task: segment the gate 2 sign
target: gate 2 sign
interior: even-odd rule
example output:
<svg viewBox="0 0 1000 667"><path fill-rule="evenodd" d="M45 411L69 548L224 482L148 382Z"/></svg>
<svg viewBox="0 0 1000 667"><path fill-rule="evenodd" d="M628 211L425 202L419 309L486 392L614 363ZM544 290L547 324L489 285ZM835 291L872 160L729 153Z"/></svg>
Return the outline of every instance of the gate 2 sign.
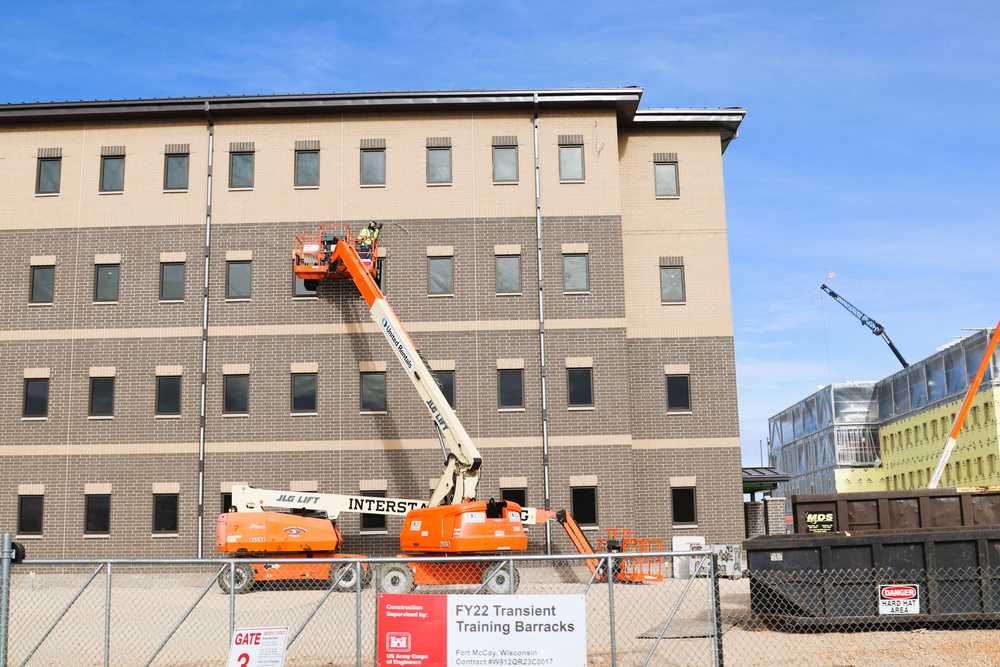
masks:
<svg viewBox="0 0 1000 667"><path fill-rule="evenodd" d="M237 628L233 633L227 667L283 667L289 626L281 627Z"/></svg>

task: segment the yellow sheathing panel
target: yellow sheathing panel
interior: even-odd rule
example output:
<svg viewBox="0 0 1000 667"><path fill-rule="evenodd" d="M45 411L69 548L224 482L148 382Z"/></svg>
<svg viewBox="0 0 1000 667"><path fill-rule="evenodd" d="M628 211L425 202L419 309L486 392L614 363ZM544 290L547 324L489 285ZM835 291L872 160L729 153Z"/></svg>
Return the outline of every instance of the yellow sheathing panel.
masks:
<svg viewBox="0 0 1000 667"><path fill-rule="evenodd" d="M964 400L964 396L942 406L883 426L879 432L883 473L888 490L925 488L938 463L945 444ZM1000 468L998 442L997 404L1000 399L1000 388L987 388L976 395L938 487L961 486L991 486L1000 484Z"/></svg>

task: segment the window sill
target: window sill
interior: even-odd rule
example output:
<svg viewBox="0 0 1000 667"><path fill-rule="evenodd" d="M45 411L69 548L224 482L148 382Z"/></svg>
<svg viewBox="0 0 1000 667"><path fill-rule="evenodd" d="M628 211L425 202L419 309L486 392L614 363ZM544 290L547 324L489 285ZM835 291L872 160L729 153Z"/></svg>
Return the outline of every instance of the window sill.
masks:
<svg viewBox="0 0 1000 667"><path fill-rule="evenodd" d="M293 296L293 301L314 301L318 300L318 296L301 295Z"/></svg>
<svg viewBox="0 0 1000 667"><path fill-rule="evenodd" d="M387 530L362 530L358 533L363 536L368 536L387 535L389 534Z"/></svg>
<svg viewBox="0 0 1000 667"><path fill-rule="evenodd" d="M321 187L317 184L318 185L299 185L293 186L293 190L317 190Z"/></svg>
<svg viewBox="0 0 1000 667"><path fill-rule="evenodd" d="M367 184L364 183L360 184L361 189L362 188L386 188L386 183Z"/></svg>
<svg viewBox="0 0 1000 667"><path fill-rule="evenodd" d="M117 305L120 303L116 300L114 301L94 301L93 300L92 305L100 306L109 305Z"/></svg>
<svg viewBox="0 0 1000 667"><path fill-rule="evenodd" d="M51 302L29 302L28 305L29 308L34 307L53 307L55 303Z"/></svg>
<svg viewBox="0 0 1000 667"><path fill-rule="evenodd" d="M56 192L52 193L35 193L35 197L38 198L51 197L55 197L59 196L60 193Z"/></svg>
<svg viewBox="0 0 1000 667"><path fill-rule="evenodd" d="M312 411L314 412L291 412L290 415L292 417L309 417L318 416L318 412Z"/></svg>
<svg viewBox="0 0 1000 667"><path fill-rule="evenodd" d="M495 296L502 297L518 297L523 296L523 292L497 292Z"/></svg>
<svg viewBox="0 0 1000 667"><path fill-rule="evenodd" d="M118 190L120 191L99 191L98 195L123 195L124 191L122 190Z"/></svg>
<svg viewBox="0 0 1000 667"><path fill-rule="evenodd" d="M451 182L442 182L440 183L427 183L428 188L429 187L449 187L453 185L453 183Z"/></svg>
<svg viewBox="0 0 1000 667"><path fill-rule="evenodd" d="M47 416L43 416L45 417L22 417L21 420L24 421L47 421Z"/></svg>
<svg viewBox="0 0 1000 667"><path fill-rule="evenodd" d="M524 412L527 410L521 406L520 408L498 408L498 412L505 413Z"/></svg>
<svg viewBox="0 0 1000 667"><path fill-rule="evenodd" d="M667 413L668 416L689 416L693 414L690 410L686 411L679 411L681 410L674 411L668 410Z"/></svg>
<svg viewBox="0 0 1000 667"><path fill-rule="evenodd" d="M181 419L183 415L177 414L167 414L159 415L159 414L154 416L154 419L161 420Z"/></svg>
<svg viewBox="0 0 1000 667"><path fill-rule="evenodd" d="M40 540L44 538L44 535L34 534L24 535L18 534L13 538L16 540Z"/></svg>
<svg viewBox="0 0 1000 667"><path fill-rule="evenodd" d="M362 410L358 412L361 415L386 415L387 411L386 410L378 411L368 411Z"/></svg>
<svg viewBox="0 0 1000 667"><path fill-rule="evenodd" d="M250 187L232 187L228 188L228 192L250 192L254 189L251 185Z"/></svg>
<svg viewBox="0 0 1000 667"><path fill-rule="evenodd" d="M249 298L228 298L228 296L225 300L226 303L235 302L233 303L245 302L249 302L252 300Z"/></svg>
<svg viewBox="0 0 1000 667"><path fill-rule="evenodd" d="M600 527L597 525L587 525L585 526L579 526L579 528L583 531L588 531L595 532L600 530Z"/></svg>
<svg viewBox="0 0 1000 667"><path fill-rule="evenodd" d="M102 421L111 420L115 419L113 415L90 415L87 420Z"/></svg>
<svg viewBox="0 0 1000 667"><path fill-rule="evenodd" d="M454 293L449 293L451 294L427 294L428 298L452 298L454 297Z"/></svg>
<svg viewBox="0 0 1000 667"><path fill-rule="evenodd" d="M154 533L151 535L152 539L174 539L179 538L179 533Z"/></svg>
<svg viewBox="0 0 1000 667"><path fill-rule="evenodd" d="M559 180L560 184L585 184L586 182L585 180L581 179L574 179L572 180Z"/></svg>
<svg viewBox="0 0 1000 667"><path fill-rule="evenodd" d="M110 539L111 536L110 533L100 534L86 534L86 532L83 536L84 539Z"/></svg>
<svg viewBox="0 0 1000 667"><path fill-rule="evenodd" d="M186 189L164 189L163 192L164 194L183 193L188 193L188 189L184 188Z"/></svg>
<svg viewBox="0 0 1000 667"><path fill-rule="evenodd" d="M698 524L672 524L672 529L677 530L698 529Z"/></svg>
<svg viewBox="0 0 1000 667"><path fill-rule="evenodd" d="M517 181L493 181L493 185L517 185L520 183Z"/></svg>
<svg viewBox="0 0 1000 667"><path fill-rule="evenodd" d="M564 290L563 294L567 296L588 296L592 293L589 291L566 291Z"/></svg>
<svg viewBox="0 0 1000 667"><path fill-rule="evenodd" d="M681 306L686 305L686 301L671 301L669 302L665 301L661 301L661 305L666 306Z"/></svg>
<svg viewBox="0 0 1000 667"><path fill-rule="evenodd" d="M568 411L595 411L595 406L568 406Z"/></svg>
<svg viewBox="0 0 1000 667"><path fill-rule="evenodd" d="M181 304L185 303L185 299L175 300L164 300L162 299L157 302L160 304Z"/></svg>
<svg viewBox="0 0 1000 667"><path fill-rule="evenodd" d="M676 200L680 199L680 195L657 195L654 197L658 200Z"/></svg>
<svg viewBox="0 0 1000 667"><path fill-rule="evenodd" d="M249 418L249 413L223 413L222 418Z"/></svg>

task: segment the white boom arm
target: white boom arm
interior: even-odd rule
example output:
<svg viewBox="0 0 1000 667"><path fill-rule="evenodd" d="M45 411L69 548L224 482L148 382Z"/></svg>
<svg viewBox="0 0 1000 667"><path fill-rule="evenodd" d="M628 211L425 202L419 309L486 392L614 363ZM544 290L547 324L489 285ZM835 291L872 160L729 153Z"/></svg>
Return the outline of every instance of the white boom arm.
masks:
<svg viewBox="0 0 1000 667"><path fill-rule="evenodd" d="M257 489L249 486L241 485L232 487L232 504L237 512L268 511L279 511L287 513L299 510L325 513L328 519L337 519L341 512L348 512L403 516L413 509L427 507L426 501L386 498Z"/></svg>

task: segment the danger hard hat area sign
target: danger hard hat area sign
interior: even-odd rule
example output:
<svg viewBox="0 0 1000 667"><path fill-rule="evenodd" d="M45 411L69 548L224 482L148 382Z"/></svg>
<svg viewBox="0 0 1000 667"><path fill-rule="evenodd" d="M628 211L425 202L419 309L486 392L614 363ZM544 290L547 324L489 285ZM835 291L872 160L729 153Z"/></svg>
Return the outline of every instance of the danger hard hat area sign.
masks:
<svg viewBox="0 0 1000 667"><path fill-rule="evenodd" d="M897 615L920 614L919 586L913 584L879 585L879 615Z"/></svg>

